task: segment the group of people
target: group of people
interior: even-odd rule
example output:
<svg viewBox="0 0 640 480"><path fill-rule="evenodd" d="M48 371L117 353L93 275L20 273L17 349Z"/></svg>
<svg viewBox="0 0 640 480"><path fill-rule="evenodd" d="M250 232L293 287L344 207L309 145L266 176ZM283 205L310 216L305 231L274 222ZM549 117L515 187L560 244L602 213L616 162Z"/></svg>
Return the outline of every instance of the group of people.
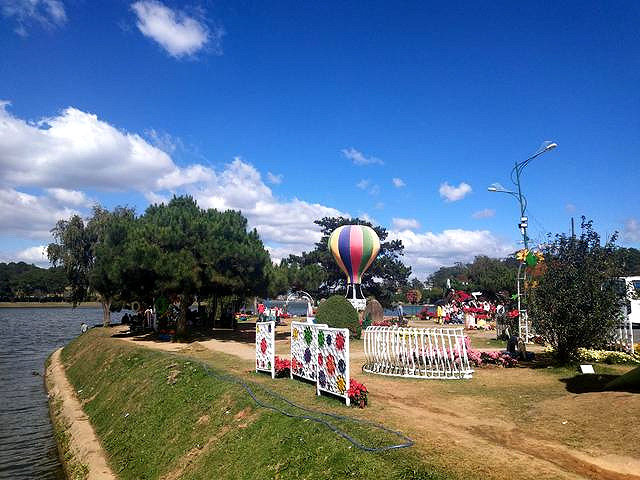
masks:
<svg viewBox="0 0 640 480"><path fill-rule="evenodd" d="M120 323L130 326L130 331L140 331L155 330L157 329L155 312L150 308L143 310L141 308L131 314L125 313L122 318Z"/></svg>
<svg viewBox="0 0 640 480"><path fill-rule="evenodd" d="M285 312L283 308L277 306L271 307L267 307L262 303L257 304L258 321L276 321L276 325L280 323L280 318L282 318Z"/></svg>

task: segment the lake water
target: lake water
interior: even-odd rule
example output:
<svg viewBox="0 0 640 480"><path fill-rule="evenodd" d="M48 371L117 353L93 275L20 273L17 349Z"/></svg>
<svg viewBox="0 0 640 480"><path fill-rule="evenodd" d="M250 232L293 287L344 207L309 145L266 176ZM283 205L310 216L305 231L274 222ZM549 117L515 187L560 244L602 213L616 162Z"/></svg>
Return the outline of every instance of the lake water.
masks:
<svg viewBox="0 0 640 480"><path fill-rule="evenodd" d="M102 323L102 310L95 308L0 308L0 479L64 479L64 473L58 458L57 449L49 417L47 397L43 378L45 361L48 355L78 335L83 321L90 326ZM112 319L116 323L121 315L115 314Z"/></svg>

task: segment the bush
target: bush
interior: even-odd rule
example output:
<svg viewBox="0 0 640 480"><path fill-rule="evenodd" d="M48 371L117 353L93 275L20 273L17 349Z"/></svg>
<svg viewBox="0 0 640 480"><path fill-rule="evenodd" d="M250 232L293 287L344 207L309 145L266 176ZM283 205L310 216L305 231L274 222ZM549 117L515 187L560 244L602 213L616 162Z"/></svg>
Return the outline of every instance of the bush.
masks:
<svg viewBox="0 0 640 480"><path fill-rule="evenodd" d="M325 301L321 303L316 312L316 322L327 325L334 328L349 328L351 338L360 338L361 330L358 313L345 297L335 295L330 297Z"/></svg>
<svg viewBox="0 0 640 480"><path fill-rule="evenodd" d="M615 326L620 322L620 297L611 284L611 279L621 276L622 272L620 260L616 254L615 235L611 237L605 245L601 245L599 235L593 230L591 222L586 222L583 216L582 232L579 237L560 235L545 248L545 260L546 270L540 279L539 285L531 290L529 312L535 331L554 348L554 355L559 362L566 362L576 355L578 348L602 348L611 342Z"/></svg>
<svg viewBox="0 0 640 480"><path fill-rule="evenodd" d="M364 408L368 403L368 391L366 386L351 378L350 381L350 387L348 391L348 395L352 406L356 406L360 408Z"/></svg>
<svg viewBox="0 0 640 480"><path fill-rule="evenodd" d="M275 356L275 375L277 378L288 377L290 376L291 366L291 361L288 359L282 359L278 356Z"/></svg>

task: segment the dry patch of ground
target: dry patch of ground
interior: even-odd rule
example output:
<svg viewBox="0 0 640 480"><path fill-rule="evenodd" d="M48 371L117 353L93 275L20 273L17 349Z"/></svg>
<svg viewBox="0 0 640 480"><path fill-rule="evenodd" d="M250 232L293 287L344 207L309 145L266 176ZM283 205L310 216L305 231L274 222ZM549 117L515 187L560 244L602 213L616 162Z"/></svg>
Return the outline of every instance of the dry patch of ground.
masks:
<svg viewBox="0 0 640 480"><path fill-rule="evenodd" d="M60 359L60 348L52 354L50 364L46 371L46 383L51 401L59 405L53 412L56 417L53 422L59 426L63 425L67 427L64 434L68 436L68 446L73 455L75 461L86 467L86 478L98 480L112 480L116 478L109 466L97 436L82 408L81 403L77 398L73 389L66 377L63 364Z"/></svg>

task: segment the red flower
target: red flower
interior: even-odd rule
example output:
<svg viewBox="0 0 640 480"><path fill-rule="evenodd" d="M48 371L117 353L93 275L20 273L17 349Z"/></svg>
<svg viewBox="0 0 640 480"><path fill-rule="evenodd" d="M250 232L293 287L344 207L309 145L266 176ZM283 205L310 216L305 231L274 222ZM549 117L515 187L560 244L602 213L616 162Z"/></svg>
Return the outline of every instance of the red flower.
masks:
<svg viewBox="0 0 640 480"><path fill-rule="evenodd" d="M345 343L345 338L343 334L342 333L338 333L336 337L336 348L340 351L342 351L344 349Z"/></svg>

